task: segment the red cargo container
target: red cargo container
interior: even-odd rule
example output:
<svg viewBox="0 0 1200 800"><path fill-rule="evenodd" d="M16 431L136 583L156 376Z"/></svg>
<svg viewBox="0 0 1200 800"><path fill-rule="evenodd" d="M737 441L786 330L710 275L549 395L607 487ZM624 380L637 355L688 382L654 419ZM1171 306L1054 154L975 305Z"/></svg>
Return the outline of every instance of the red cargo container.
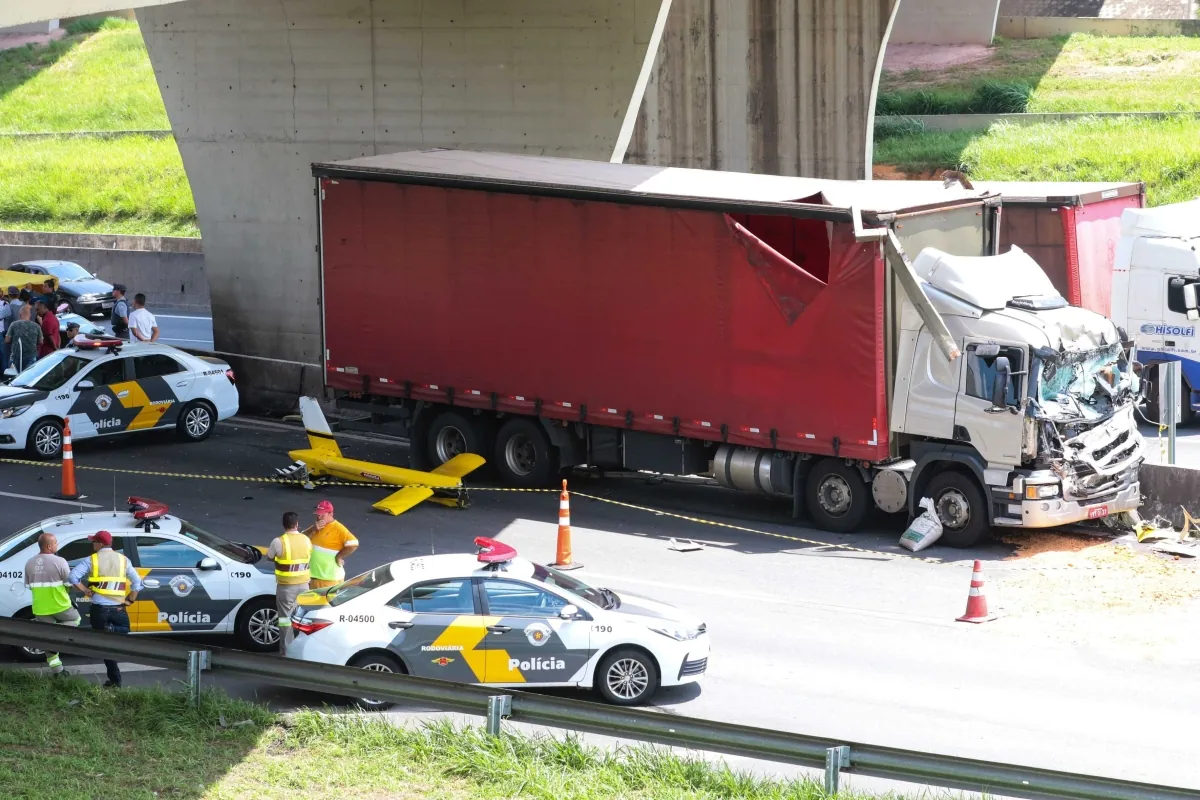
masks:
<svg viewBox="0 0 1200 800"><path fill-rule="evenodd" d="M1088 183L980 182L976 187L1001 194L1003 206L1000 230L1000 252L1007 252L1013 244L1028 252L1043 268L1057 289L1071 303L1110 317L1113 262L1116 246L1121 237L1120 219L1124 209L1145 207L1144 185L1140 183Z"/></svg>
<svg viewBox="0 0 1200 800"><path fill-rule="evenodd" d="M440 423L429 415L459 415L463 446L488 455L505 447L504 425L516 418L540 422L565 464L585 463L672 472L706 471L720 442L751 447L751 457L787 460L757 490L791 495L796 451L879 463L895 455L888 439L888 402L895 319L880 240L856 235L851 208L827 205L824 198L865 196L872 188L801 179L449 151L427 151L313 165L320 189L321 264L326 381L345 406L400 419L420 452ZM992 201L939 187L904 191L909 209L862 212L867 225L888 226L916 244L980 256L994 240ZM912 197L938 200L920 207Z"/></svg>

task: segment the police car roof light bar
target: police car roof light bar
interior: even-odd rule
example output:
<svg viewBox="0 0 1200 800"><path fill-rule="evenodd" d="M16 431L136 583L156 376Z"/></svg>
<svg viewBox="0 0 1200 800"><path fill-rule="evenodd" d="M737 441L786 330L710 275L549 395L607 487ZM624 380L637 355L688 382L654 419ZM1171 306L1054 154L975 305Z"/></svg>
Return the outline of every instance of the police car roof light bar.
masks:
<svg viewBox="0 0 1200 800"><path fill-rule="evenodd" d="M135 520L142 524L143 528L148 532L153 528L160 527L153 521L168 515L169 507L165 504L151 499L134 496L130 496L127 500Z"/></svg>
<svg viewBox="0 0 1200 800"><path fill-rule="evenodd" d="M510 561L517 557L517 551L512 546L487 537L476 537L474 543L480 548L476 557L480 563L492 564Z"/></svg>
<svg viewBox="0 0 1200 800"><path fill-rule="evenodd" d="M105 349L114 354L118 352L123 345L128 344L123 340L116 337L106 335L98 337L80 333L71 341L71 345L77 349Z"/></svg>

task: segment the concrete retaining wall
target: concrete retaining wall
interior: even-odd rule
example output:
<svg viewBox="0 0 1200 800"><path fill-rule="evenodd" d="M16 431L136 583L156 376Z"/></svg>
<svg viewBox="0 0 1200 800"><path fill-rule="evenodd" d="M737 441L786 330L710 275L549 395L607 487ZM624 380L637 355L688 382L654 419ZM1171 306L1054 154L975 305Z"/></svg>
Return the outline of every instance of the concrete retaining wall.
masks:
<svg viewBox="0 0 1200 800"><path fill-rule="evenodd" d="M1200 36L1200 19L1127 19L1005 16L1001 15L997 21L996 35L1014 39L1048 38L1076 33L1087 33L1106 36Z"/></svg>
<svg viewBox="0 0 1200 800"><path fill-rule="evenodd" d="M923 0L919 2L902 2L896 14L889 42L891 44L917 43L934 44L992 44L1000 4L999 0Z"/></svg>
<svg viewBox="0 0 1200 800"><path fill-rule="evenodd" d="M1045 123L1062 122L1090 117L1109 118L1132 117L1151 119L1160 119L1177 117L1200 118L1200 112L1071 112L1067 113L982 114L913 115L909 116L877 116L876 120L908 119L921 123L926 130L941 131L966 130L983 130L989 128L993 123L1002 122L1018 125L1031 125Z"/></svg>
<svg viewBox="0 0 1200 800"><path fill-rule="evenodd" d="M1200 518L1200 469L1152 464L1143 464L1140 469L1141 493L1145 500L1138 513L1147 520L1159 515L1170 520L1177 529L1182 527L1184 520L1182 508L1186 507L1193 518Z"/></svg>
<svg viewBox="0 0 1200 800"><path fill-rule="evenodd" d="M124 283L132 294L143 291L147 296L147 304L152 308L166 306L206 311L211 305L204 258L199 239L10 231L0 231L0 267L26 260L63 260L77 262L109 283Z"/></svg>

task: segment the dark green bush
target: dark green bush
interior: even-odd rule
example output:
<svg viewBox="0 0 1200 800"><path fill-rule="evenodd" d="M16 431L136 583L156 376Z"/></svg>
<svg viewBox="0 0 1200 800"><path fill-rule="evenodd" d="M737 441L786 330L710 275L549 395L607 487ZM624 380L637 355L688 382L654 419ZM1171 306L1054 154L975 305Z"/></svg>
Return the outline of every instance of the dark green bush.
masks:
<svg viewBox="0 0 1200 800"><path fill-rule="evenodd" d="M1033 87L1023 83L986 82L977 87L969 94L959 91L921 90L907 90L878 95L875 113L880 116L1023 113L1027 110Z"/></svg>

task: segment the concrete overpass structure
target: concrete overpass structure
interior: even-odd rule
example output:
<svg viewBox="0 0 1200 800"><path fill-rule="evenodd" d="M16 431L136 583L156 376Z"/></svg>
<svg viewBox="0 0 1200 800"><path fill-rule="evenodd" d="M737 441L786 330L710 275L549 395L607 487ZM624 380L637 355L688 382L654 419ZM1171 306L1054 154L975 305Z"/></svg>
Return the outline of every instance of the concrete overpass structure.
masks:
<svg viewBox="0 0 1200 800"><path fill-rule="evenodd" d="M10 0L0 5L0 25L139 5L137 13L195 197L205 247L218 350L275 358L295 364L239 364L246 400L259 404L291 404L298 391L316 391L321 371L297 366L320 362L318 246L310 163L419 148L454 147L833 178L868 178L874 92L896 0L127 0ZM386 313L387 301L364 288L364 313Z"/></svg>

